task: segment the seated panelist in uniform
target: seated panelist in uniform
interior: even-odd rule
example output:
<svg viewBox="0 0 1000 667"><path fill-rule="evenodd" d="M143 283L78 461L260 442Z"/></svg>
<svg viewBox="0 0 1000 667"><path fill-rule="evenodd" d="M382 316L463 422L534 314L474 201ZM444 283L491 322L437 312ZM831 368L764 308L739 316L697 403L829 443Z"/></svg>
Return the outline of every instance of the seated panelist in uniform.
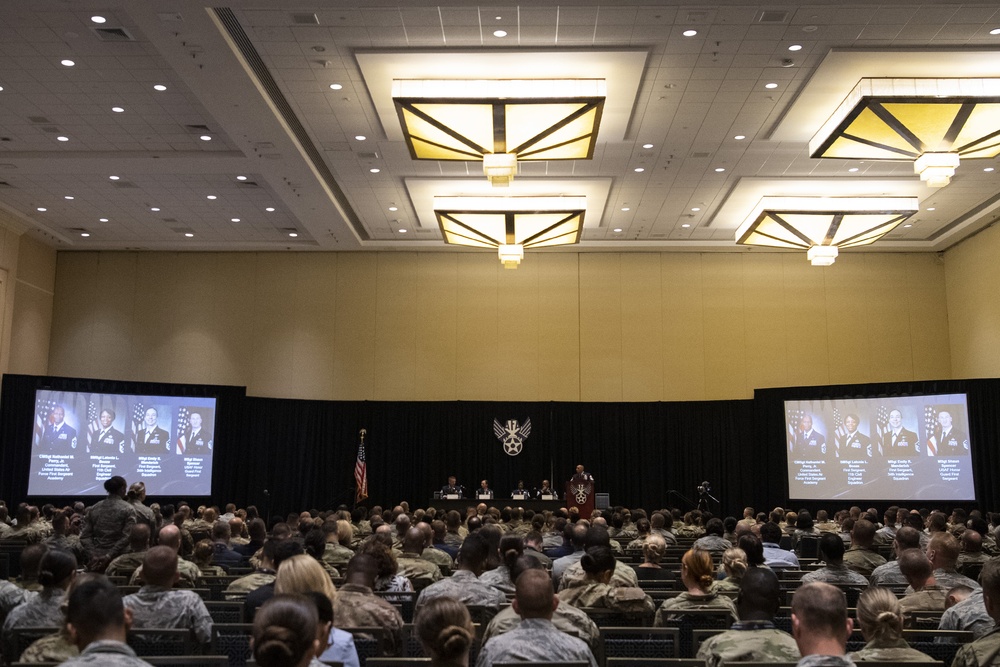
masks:
<svg viewBox="0 0 1000 667"><path fill-rule="evenodd" d="M550 496L554 499L558 499L558 495L556 493L551 487L549 480L543 480L540 487L535 494L536 498L540 499L544 496Z"/></svg>
<svg viewBox="0 0 1000 667"><path fill-rule="evenodd" d="M92 454L107 455L125 453L125 438L124 433L114 428L115 412L110 409L103 409L99 415L100 429L91 435L87 450Z"/></svg>
<svg viewBox="0 0 1000 667"><path fill-rule="evenodd" d="M489 487L488 480L481 480L480 487L476 490L476 498L486 498L493 499L493 491Z"/></svg>
<svg viewBox="0 0 1000 667"><path fill-rule="evenodd" d="M519 496L523 496L527 498L533 497L532 496L531 492L526 488L523 480L519 480L517 486L511 493L511 497Z"/></svg>
<svg viewBox="0 0 1000 667"><path fill-rule="evenodd" d="M464 487L457 484L457 480L455 476L448 476L448 483L442 487L440 493L442 497L446 497L449 495L456 495L460 498L464 497Z"/></svg>

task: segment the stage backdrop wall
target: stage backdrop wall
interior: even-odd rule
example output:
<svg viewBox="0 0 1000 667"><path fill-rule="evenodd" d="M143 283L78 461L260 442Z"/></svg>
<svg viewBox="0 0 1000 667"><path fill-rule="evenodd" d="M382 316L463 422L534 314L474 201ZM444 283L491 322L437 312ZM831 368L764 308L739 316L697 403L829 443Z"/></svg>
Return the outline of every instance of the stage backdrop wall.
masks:
<svg viewBox="0 0 1000 667"><path fill-rule="evenodd" d="M1000 456L990 444L1000 441L1000 380L951 381L760 390L753 400L656 403L457 402L341 402L245 397L241 387L184 386L6 375L0 405L0 496L12 503L24 497L26 483L34 392L39 387L93 392L150 393L200 392L192 395L219 395L213 487L215 502L253 503L272 513L353 503L353 472L361 428L365 429L370 497L366 504L395 504L404 499L422 506L452 473L470 490L486 477L499 497L507 496L520 478L532 486L547 477L559 490L579 462L596 476L598 491L610 493L612 503L652 508L670 505L689 508L699 482L710 481L725 513L738 513L746 502L760 509L787 503L783 401L790 398L867 397L914 393L968 392L977 493L984 508L1000 507L1000 486L990 473L1000 467ZM508 456L493 431L494 418L502 424L509 420L532 423L519 455Z"/></svg>

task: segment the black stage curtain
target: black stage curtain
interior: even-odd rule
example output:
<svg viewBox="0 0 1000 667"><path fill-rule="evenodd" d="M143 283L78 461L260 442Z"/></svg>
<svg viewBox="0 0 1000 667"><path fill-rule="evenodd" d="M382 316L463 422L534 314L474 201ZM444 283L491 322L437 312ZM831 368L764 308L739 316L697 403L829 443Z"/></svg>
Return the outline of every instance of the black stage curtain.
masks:
<svg viewBox="0 0 1000 667"><path fill-rule="evenodd" d="M560 492L578 462L595 475L597 491L609 494L613 505L693 508L699 500L696 488L703 480L713 485L708 507L714 512L739 515L745 503L762 510L787 503L784 400L966 392L968 396L976 491L984 508L1000 506L1000 486L991 473L1000 463L994 444L1000 440L1000 380L963 380L757 390L753 400L658 403L460 402L340 402L246 397L243 388L122 382L10 375L4 377L0 405L0 496L11 502L25 497L36 387L78 391L148 394L218 395L213 502L255 503L263 513L278 514L304 508L327 508L353 504L355 463L361 429L365 429L369 492L365 505L394 505L405 499L413 506L424 506L453 473L471 494L481 479L488 479L498 499L507 498L519 479L531 488L548 478ZM529 418L532 426L520 452L510 456L494 433L494 419L502 426L513 419L522 427Z"/></svg>

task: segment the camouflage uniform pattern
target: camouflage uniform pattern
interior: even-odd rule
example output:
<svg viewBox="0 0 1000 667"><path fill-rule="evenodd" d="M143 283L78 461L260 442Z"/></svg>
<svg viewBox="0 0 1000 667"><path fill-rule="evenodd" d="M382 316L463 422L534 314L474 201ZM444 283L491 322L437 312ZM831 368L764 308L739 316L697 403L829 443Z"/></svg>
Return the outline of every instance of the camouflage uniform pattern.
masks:
<svg viewBox="0 0 1000 667"><path fill-rule="evenodd" d="M128 546L129 533L136 522L135 510L133 506L118 496L109 496L107 499L100 501L93 506L85 517L80 539L84 547L91 556L117 556L125 552Z"/></svg>
<svg viewBox="0 0 1000 667"><path fill-rule="evenodd" d="M481 605L496 609L507 601L505 595L499 591L481 582L472 571L464 570L458 570L451 576L435 583L420 592L416 605L417 610L427 601L439 597L452 597L468 605Z"/></svg>
<svg viewBox="0 0 1000 667"><path fill-rule="evenodd" d="M343 629L365 627L380 627L386 630L385 656L402 656L403 640L402 630L403 622L400 612L390 603L374 594L370 587L353 584L342 584L333 603L334 616L337 627Z"/></svg>
<svg viewBox="0 0 1000 667"><path fill-rule="evenodd" d="M797 667L853 667L854 663L849 657L845 656L817 655L812 655L801 658L797 663Z"/></svg>
<svg viewBox="0 0 1000 667"><path fill-rule="evenodd" d="M422 558L438 566L443 576L449 575L454 566L454 562L450 555L443 550L432 547L426 547L421 554Z"/></svg>
<svg viewBox="0 0 1000 667"><path fill-rule="evenodd" d="M603 644L599 628L587 614L574 606L567 604L560 600L551 620L556 629L562 632L578 638L585 642L596 657L603 653ZM481 642L485 644L492 638L509 632L521 623L521 617L510 607L506 607L493 618L485 629Z"/></svg>
<svg viewBox="0 0 1000 667"><path fill-rule="evenodd" d="M25 589L11 582L0 580L0 614L7 614L16 607L24 603L37 597L37 593Z"/></svg>
<svg viewBox="0 0 1000 667"><path fill-rule="evenodd" d="M36 663L43 662L53 662L60 663L80 655L79 650L61 633L53 633L37 640L27 647L20 657L20 662Z"/></svg>
<svg viewBox="0 0 1000 667"><path fill-rule="evenodd" d="M352 550L337 543L328 543L325 546L324 552L322 556L322 560L332 566L339 569L344 569L354 554Z"/></svg>
<svg viewBox="0 0 1000 667"><path fill-rule="evenodd" d="M875 551L865 548L854 546L847 550L844 555L843 561L846 566L860 574L869 577L877 567L883 565L887 562L885 558Z"/></svg>
<svg viewBox="0 0 1000 667"><path fill-rule="evenodd" d="M713 592L703 595L693 595L686 591L675 597L666 599L657 610L654 625L660 627L665 625L666 621L682 615L685 609L696 610L716 609L729 611L733 622L740 620L733 600L725 596L721 596Z"/></svg>
<svg viewBox="0 0 1000 667"><path fill-rule="evenodd" d="M901 574L898 561L893 560L876 568L872 573L870 580L870 585L875 586L882 586L892 584L903 584L907 583L905 577Z"/></svg>
<svg viewBox="0 0 1000 667"><path fill-rule="evenodd" d="M480 577L480 581L506 594L511 594L515 593L515 584L511 581L509 569L506 565L501 565L495 569L484 572Z"/></svg>
<svg viewBox="0 0 1000 667"><path fill-rule="evenodd" d="M966 599L947 610L943 613L938 630L966 630L971 631L977 640L994 630L995 622L986 612L982 589L977 589Z"/></svg>
<svg viewBox="0 0 1000 667"><path fill-rule="evenodd" d="M201 573L197 565L189 561L179 557L177 567L180 578L176 585L179 588L196 588L200 582ZM142 577L142 566L140 565L135 571L129 581L129 585L142 585L145 583Z"/></svg>
<svg viewBox="0 0 1000 667"><path fill-rule="evenodd" d="M137 657L133 649L126 644L114 641L103 640L93 642L85 648L79 657L63 663L62 667L77 667L85 665L99 665L103 667L151 667L148 663Z"/></svg>
<svg viewBox="0 0 1000 667"><path fill-rule="evenodd" d="M905 615L916 610L936 610L943 611L948 588L947 590L939 585L925 586L921 591L912 593L905 596L899 600L900 608L901 612Z"/></svg>
<svg viewBox="0 0 1000 667"><path fill-rule="evenodd" d="M547 555L540 551L526 547L524 550L524 555L530 556L540 562L547 570L551 570L552 564L552 559Z"/></svg>
<svg viewBox="0 0 1000 667"><path fill-rule="evenodd" d="M410 580L414 591L420 591L443 578L440 568L418 554L410 552L405 552L397 558L398 572Z"/></svg>
<svg viewBox="0 0 1000 667"><path fill-rule="evenodd" d="M886 642L872 641L867 643L861 651L853 652L847 657L856 662L867 661L892 662L933 662L934 658L909 646L905 640L901 639L895 642Z"/></svg>
<svg viewBox="0 0 1000 667"><path fill-rule="evenodd" d="M230 597L230 594L246 594L264 585L275 582L276 575L273 571L267 570L259 570L235 580L231 582L224 592L227 600L235 599L235 597Z"/></svg>
<svg viewBox="0 0 1000 667"><path fill-rule="evenodd" d="M731 542L717 535L707 535L695 541L693 547L709 551L715 553L721 553L733 546Z"/></svg>
<svg viewBox="0 0 1000 667"><path fill-rule="evenodd" d="M581 580L571 587L559 591L560 601L576 607L589 607L609 609L625 613L652 614L655 608L653 600L638 587L614 587L608 584Z"/></svg>
<svg viewBox="0 0 1000 667"><path fill-rule="evenodd" d="M961 585L968 586L973 589L977 589L981 588L978 582L963 575L954 570L946 570L938 568L934 570L933 575L938 585L948 590Z"/></svg>
<svg viewBox="0 0 1000 667"><path fill-rule="evenodd" d="M848 585L863 588L868 586L868 578L852 570L845 565L837 566L827 565L821 569L809 572L802 577L802 584L821 582L837 585Z"/></svg>
<svg viewBox="0 0 1000 667"><path fill-rule="evenodd" d="M628 550L641 550L643 547L649 535L645 535L643 536L638 536L627 543L625 548Z"/></svg>
<svg viewBox="0 0 1000 667"><path fill-rule="evenodd" d="M535 618L522 620L515 628L504 634L495 637L481 648L475 667L489 667L498 662L517 662L536 663L574 661L587 661L591 667L598 667L594 656L584 641L559 631L550 620Z"/></svg>
<svg viewBox="0 0 1000 667"><path fill-rule="evenodd" d="M706 667L721 667L722 663L749 661L764 662L791 662L799 660L800 654L794 638L786 632L776 629L771 621L744 621L733 624L731 629L709 638L702 643L696 657L705 660Z"/></svg>
<svg viewBox="0 0 1000 667"><path fill-rule="evenodd" d="M211 639L212 619L202 599L192 591L170 589L157 586L145 585L136 593L123 597L123 604L132 610L134 628L191 628L198 642L206 645Z"/></svg>
<svg viewBox="0 0 1000 667"><path fill-rule="evenodd" d="M639 583L635 570L627 564L619 563L616 567L609 583L611 587L638 587ZM583 569L581 563L577 562L566 568L562 575L559 585L559 591L578 584L586 579L586 574Z"/></svg>
<svg viewBox="0 0 1000 667"><path fill-rule="evenodd" d="M141 566L146 554L146 550L137 552L128 552L121 555L112 560L105 573L108 576L130 576L135 570Z"/></svg>
<svg viewBox="0 0 1000 667"><path fill-rule="evenodd" d="M30 544L42 542L47 536L36 521L23 526L14 526L2 539L12 541L23 541Z"/></svg>
<svg viewBox="0 0 1000 667"><path fill-rule="evenodd" d="M956 565L957 572L966 576L970 576L964 569L966 565L973 565L978 567L991 559L989 554L981 552L964 552L959 555Z"/></svg>
<svg viewBox="0 0 1000 667"><path fill-rule="evenodd" d="M985 667L996 663L1000 657L1000 629L995 629L973 642L965 645L960 648L952 662L950 667Z"/></svg>
<svg viewBox="0 0 1000 667"><path fill-rule="evenodd" d="M64 615L60 606L65 596L65 592L60 589L53 589L41 593L23 604L16 607L8 614L3 626L2 637L5 644L11 641L11 631L16 628L31 627L57 627L62 625L64 621Z"/></svg>
<svg viewBox="0 0 1000 667"><path fill-rule="evenodd" d="M88 562L88 558L85 550L82 545L78 536L74 535L54 535L44 540L44 543L51 549L57 549L73 553L77 560L78 564L82 566Z"/></svg>
<svg viewBox="0 0 1000 667"><path fill-rule="evenodd" d="M717 592L737 592L740 590L741 582L730 577L716 581L712 589Z"/></svg>

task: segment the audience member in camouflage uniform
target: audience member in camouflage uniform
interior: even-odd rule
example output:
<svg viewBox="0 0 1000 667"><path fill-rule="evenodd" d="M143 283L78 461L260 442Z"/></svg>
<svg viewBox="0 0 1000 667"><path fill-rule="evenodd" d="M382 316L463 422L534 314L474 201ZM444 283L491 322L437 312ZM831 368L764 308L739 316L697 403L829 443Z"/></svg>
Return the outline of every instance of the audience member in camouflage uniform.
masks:
<svg viewBox="0 0 1000 667"><path fill-rule="evenodd" d="M224 592L227 600L237 599L242 596L236 594L246 594L268 584L275 582L276 570L274 564L274 553L277 542L269 539L264 545L261 551L260 561L261 565L253 572L231 582Z"/></svg>
<svg viewBox="0 0 1000 667"><path fill-rule="evenodd" d="M442 574L439 567L422 556L425 540L424 532L418 527L410 527L405 534L402 543L402 553L396 557L398 573L408 578L413 586L413 590L418 592L430 585L442 579Z"/></svg>
<svg viewBox="0 0 1000 667"><path fill-rule="evenodd" d="M132 484L129 488L126 497L126 501L135 509L136 523L147 525L151 534L158 528L156 518L152 510L144 504L146 499L146 488L144 482L139 481Z"/></svg>
<svg viewBox="0 0 1000 667"><path fill-rule="evenodd" d="M819 539L819 557L826 563L823 568L805 574L802 578L802 584L821 582L840 585L848 585L860 588L868 587L868 579L847 567L843 560L845 551L843 542L839 536L829 533L824 533Z"/></svg>
<svg viewBox="0 0 1000 667"><path fill-rule="evenodd" d="M49 550L43 543L28 544L22 551L20 555L19 560L21 571L19 576L13 580L14 584L27 591L40 592L43 588L38 579L40 564L42 559Z"/></svg>
<svg viewBox="0 0 1000 667"><path fill-rule="evenodd" d="M948 590L937 584L932 572L931 564L919 549L910 549L903 552L898 559L901 572L914 592L904 596L899 602L901 612L905 618L910 612L918 610L934 610L943 611Z"/></svg>
<svg viewBox="0 0 1000 667"><path fill-rule="evenodd" d="M9 581L0 580L0 617L5 617L14 608L38 596L38 592L29 591Z"/></svg>
<svg viewBox="0 0 1000 667"><path fill-rule="evenodd" d="M875 586L906 583L905 577L900 573L898 560L890 560L885 564L878 567L873 571L870 580L870 585ZM907 549L919 548L920 544L919 534L917 530L909 526L903 526L897 530L894 540L894 552L897 558Z"/></svg>
<svg viewBox="0 0 1000 667"><path fill-rule="evenodd" d="M862 650L851 653L849 657L855 661L906 662L929 662L935 660L926 654L911 648L903 638L903 619L898 600L892 592L885 588L875 587L865 591L858 597L857 616L866 644Z"/></svg>
<svg viewBox="0 0 1000 667"><path fill-rule="evenodd" d="M119 476L113 476L103 484L109 496L92 507L86 516L80 539L91 560L90 566L97 571L103 571L111 560L124 552L127 547L131 528L136 523L135 508L125 500L127 484L125 479Z"/></svg>
<svg viewBox="0 0 1000 667"><path fill-rule="evenodd" d="M596 667L597 663L590 649L582 640L559 631L550 620L559 601L554 595L551 579L544 570L532 569L521 574L516 583L516 594L512 606L522 619L516 627L507 633L494 637L481 648L475 667L489 667L498 662L548 662L587 661L591 667ZM605 547L599 547L606 550L610 555L610 550Z"/></svg>
<svg viewBox="0 0 1000 667"><path fill-rule="evenodd" d="M948 532L935 532L926 549L926 555L934 570L933 574L938 585L949 590L957 586L968 586L974 589L979 588L979 583L957 572L955 568L960 551L959 542ZM907 593L911 592L908 588Z"/></svg>
<svg viewBox="0 0 1000 667"><path fill-rule="evenodd" d="M952 667L985 667L996 664L1000 651L1000 627L994 627L986 633L979 636L976 641L961 647L952 662ZM1000 560L991 560L983 566L980 580L983 588L979 591L984 600L984 606L994 623L1000 622Z"/></svg>
<svg viewBox="0 0 1000 667"><path fill-rule="evenodd" d="M127 631L126 614L123 607L121 595L116 588L105 579L97 578L80 584L69 597L66 616L68 632L73 642L81 651L80 656L64 662L62 666L77 667L90 664L101 667L149 667L148 663L138 658L132 648L125 643Z"/></svg>
<svg viewBox="0 0 1000 667"><path fill-rule="evenodd" d="M349 521L343 520L334 521L327 520L323 528L326 538L326 546L322 557L323 561L340 570L344 569L354 554L350 547L354 532Z"/></svg>
<svg viewBox="0 0 1000 667"><path fill-rule="evenodd" d="M634 523L636 536L626 544L626 550L641 550L651 533L651 525L648 519L644 518L640 518Z"/></svg>
<svg viewBox="0 0 1000 667"><path fill-rule="evenodd" d="M157 546L148 550L142 568L146 584L139 591L124 598L124 605L131 610L134 628L190 628L199 644L208 644L211 639L212 619L203 601L196 593L186 590L177 590L172 588L178 577L177 563L179 558L173 548L166 546Z"/></svg>
<svg viewBox="0 0 1000 667"><path fill-rule="evenodd" d="M587 578L581 562L571 564L563 570L562 575L559 580L558 589L561 592L569 587L577 585ZM635 588L639 586L638 577L635 570L631 567L621 567L615 569L611 579L608 583L611 587ZM610 547L610 536L605 526L594 526L585 532L584 544L585 548L600 546Z"/></svg>
<svg viewBox="0 0 1000 667"><path fill-rule="evenodd" d="M444 596L454 598L468 605L480 605L486 607L494 616L500 605L505 603L506 599L503 593L481 582L478 577L482 572L487 558L488 544L485 538L477 533L471 533L465 539L459 551L457 569L451 577L443 579L429 586L420 592L416 605L418 610L429 600Z"/></svg>
<svg viewBox="0 0 1000 667"><path fill-rule="evenodd" d="M105 572L108 576L131 576L137 568L141 565L149 546L150 532L149 526L145 524L136 524L131 527L129 535L129 551L112 560Z"/></svg>
<svg viewBox="0 0 1000 667"><path fill-rule="evenodd" d="M797 590L792 602L792 633L802 656L797 667L850 667L855 663L845 655L847 638L852 634L853 625L847 614L845 593L831 585L824 583L804 584ZM835 539L840 540L836 535L829 535Z"/></svg>
<svg viewBox="0 0 1000 667"><path fill-rule="evenodd" d="M845 553L843 559L846 566L867 578L871 575L874 569L887 562L885 558L872 548L876 527L869 521L862 519L855 523L851 533L851 546Z"/></svg>
<svg viewBox="0 0 1000 667"><path fill-rule="evenodd" d="M71 513L59 511L54 515L52 525L52 535L42 542L50 549L59 549L73 553L79 565L85 565L89 559L78 536L70 533L70 519Z"/></svg>
<svg viewBox="0 0 1000 667"><path fill-rule="evenodd" d="M972 632L974 637L978 639L991 632L995 626L995 622L986 609L982 588L977 588L964 599L949 607L942 615L939 625L940 630L967 630ZM949 589L949 599L953 596L955 589Z"/></svg>
<svg viewBox="0 0 1000 667"><path fill-rule="evenodd" d="M781 604L781 589L776 574L765 568L751 568L743 578L737 604L740 620L732 625L730 630L709 638L701 644L696 658L705 660L706 667L720 667L723 663L749 661L764 662L796 662L800 656L795 640L787 633L774 627L773 619Z"/></svg>
<svg viewBox="0 0 1000 667"><path fill-rule="evenodd" d="M177 567L179 579L175 587L182 588L196 588L200 584L201 576L198 566L192 562L179 557ZM179 528L173 524L162 527L158 536L158 546L166 546L178 553L181 546L181 537ZM141 585L145 583L143 577L143 568L141 564L133 574L130 580L130 585Z"/></svg>
<svg viewBox="0 0 1000 667"><path fill-rule="evenodd" d="M705 535L695 541L694 547L710 552L715 556L720 557L726 550L732 546L732 543L724 537L724 525L721 519L713 518L708 521L705 527Z"/></svg>
<svg viewBox="0 0 1000 667"><path fill-rule="evenodd" d="M11 610L3 625L2 634L3 652L11 663L20 657L11 651L16 650L12 635L13 629L29 627L58 627L64 622L64 616L61 606L67 589L75 577L77 565L75 557L69 552L54 550L47 552L41 561L39 572L39 581L44 589L36 596Z"/></svg>
<svg viewBox="0 0 1000 667"><path fill-rule="evenodd" d="M12 527L3 537L4 541L21 541L31 544L42 542L47 536L46 532L43 528L38 520L37 508L26 505L19 506L15 513L15 518L18 524Z"/></svg>
<svg viewBox="0 0 1000 667"><path fill-rule="evenodd" d="M402 618L399 611L390 603L374 594L372 587L377 576L378 564L373 556L365 553L359 553L349 562L345 582L340 588L333 603L336 626L345 629L364 627L379 627L384 629L382 648L381 654L387 656L401 656L403 651Z"/></svg>
<svg viewBox="0 0 1000 667"><path fill-rule="evenodd" d="M981 534L974 530L968 529L962 535L961 541L962 551L959 556L956 563L956 571L965 576L970 576L974 573L980 570L985 563L990 560L991 556L983 551L983 542Z"/></svg>
<svg viewBox="0 0 1000 667"><path fill-rule="evenodd" d="M431 525L425 522L421 522L417 526L423 534L424 538L423 548L420 553L422 558L438 566L443 576L449 576L454 565L452 557L444 550L434 547L434 532Z"/></svg>
<svg viewBox="0 0 1000 667"><path fill-rule="evenodd" d="M731 599L713 592L712 587L715 580L711 555L708 551L692 548L683 556L681 566L681 580L687 590L676 597L666 599L657 610L654 625L659 627L666 625L666 621L683 615L684 609L717 609L721 611L728 612L733 622L740 620L735 605Z"/></svg>

